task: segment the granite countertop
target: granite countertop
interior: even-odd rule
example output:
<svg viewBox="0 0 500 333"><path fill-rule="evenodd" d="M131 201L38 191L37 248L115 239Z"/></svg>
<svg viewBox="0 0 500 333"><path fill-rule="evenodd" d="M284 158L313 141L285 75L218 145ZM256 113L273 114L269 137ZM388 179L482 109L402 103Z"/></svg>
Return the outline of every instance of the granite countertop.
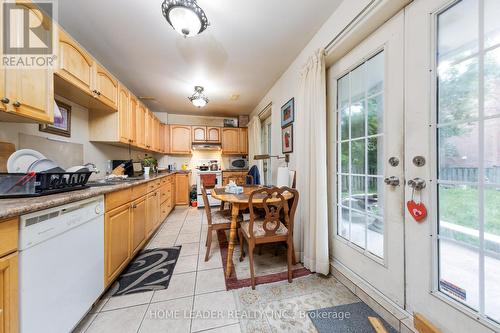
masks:
<svg viewBox="0 0 500 333"><path fill-rule="evenodd" d="M92 187L86 189L73 191L37 197L25 198L0 199L0 220L33 212L46 209L89 198L139 185L156 179L161 178L178 173L189 173L189 171L176 171L172 172L162 173L149 178L135 179L131 181L122 182L115 185Z"/></svg>

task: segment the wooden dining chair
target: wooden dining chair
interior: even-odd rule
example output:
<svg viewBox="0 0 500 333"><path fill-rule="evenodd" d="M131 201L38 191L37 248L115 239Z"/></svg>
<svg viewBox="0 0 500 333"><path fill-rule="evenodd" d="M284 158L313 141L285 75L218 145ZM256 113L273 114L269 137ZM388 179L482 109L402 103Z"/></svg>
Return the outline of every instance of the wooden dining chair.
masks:
<svg viewBox="0 0 500 333"><path fill-rule="evenodd" d="M285 243L287 247L288 282L292 283L293 247L293 220L299 197L299 193L294 189L286 187L279 188L275 187L271 188L263 188L252 192L249 198L250 220L241 222L238 232L241 252L240 261L243 261L244 255L244 240L248 245L248 251L252 289L255 289L255 283L254 260L253 252L256 245L272 243ZM295 198L291 207L289 207L288 203L283 194L289 191ZM262 217L258 217L256 210L257 207L263 208L266 214ZM253 202L254 198L263 195L262 204L255 205ZM284 217L284 222L282 222L280 216L282 213Z"/></svg>
<svg viewBox="0 0 500 333"><path fill-rule="evenodd" d="M217 210L212 212L206 190L206 188L202 185L202 194L207 221L208 226L206 244L206 248L205 261L209 261L208 260L210 254L212 239L212 235L213 231L224 230L230 230L232 217L230 210Z"/></svg>

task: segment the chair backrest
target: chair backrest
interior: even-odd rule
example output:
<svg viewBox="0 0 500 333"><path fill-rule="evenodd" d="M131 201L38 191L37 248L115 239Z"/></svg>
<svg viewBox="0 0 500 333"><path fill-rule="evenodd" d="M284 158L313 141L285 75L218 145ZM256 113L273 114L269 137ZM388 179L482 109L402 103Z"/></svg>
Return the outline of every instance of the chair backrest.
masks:
<svg viewBox="0 0 500 333"><path fill-rule="evenodd" d="M207 221L208 225L211 225L212 223L212 217L210 204L206 190L205 186L202 185L201 192L202 190L202 196L204 204L205 214L206 212Z"/></svg>
<svg viewBox="0 0 500 333"><path fill-rule="evenodd" d="M245 177L245 185L255 185L254 177L252 175L248 174Z"/></svg>
<svg viewBox="0 0 500 333"><path fill-rule="evenodd" d="M283 223L289 228L289 235L293 235L293 221L298 201L299 195L298 191L295 190L288 187L275 187L271 188L265 188L259 189L251 193L249 197L249 206L250 214L249 231L250 237L254 237L254 224L256 217L255 208L263 208L265 212L263 227L266 236L274 236L282 223L281 218L282 215L284 219ZM284 195L287 191L292 194L294 198L292 203L292 207L289 206L289 202ZM262 197L262 204L254 205L254 198L256 199L257 196L260 200Z"/></svg>

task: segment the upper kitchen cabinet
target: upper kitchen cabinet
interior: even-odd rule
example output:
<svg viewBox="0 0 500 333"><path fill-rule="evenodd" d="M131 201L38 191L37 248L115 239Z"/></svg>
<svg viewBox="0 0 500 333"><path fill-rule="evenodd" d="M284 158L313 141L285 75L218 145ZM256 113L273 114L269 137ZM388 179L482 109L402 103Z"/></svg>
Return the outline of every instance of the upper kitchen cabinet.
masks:
<svg viewBox="0 0 500 333"><path fill-rule="evenodd" d="M193 143L206 142L207 140L207 127L205 126L193 126L191 127L192 131L192 141Z"/></svg>
<svg viewBox="0 0 500 333"><path fill-rule="evenodd" d="M170 154L191 154L191 126L177 125L170 125Z"/></svg>
<svg viewBox="0 0 500 333"><path fill-rule="evenodd" d="M65 32L61 29L59 29L59 53L58 57L59 63L58 69L55 74L89 95L92 93L92 79L94 71L94 59Z"/></svg>
<svg viewBox="0 0 500 333"><path fill-rule="evenodd" d="M137 146L137 115L139 104L138 99L131 93L128 95L130 96L129 105L130 109L129 110L129 125L128 132L129 138L131 142L134 146Z"/></svg>
<svg viewBox="0 0 500 333"><path fill-rule="evenodd" d="M0 69L0 111L5 111L0 113L0 121L25 122L52 123L54 119L53 113L54 109L53 72L51 69L35 69L18 67L20 68ZM41 26L45 28L44 32L48 34L51 33L51 27L52 23L50 19L40 14L42 12L30 10L31 19L40 21ZM12 24L17 31L11 31L10 34L16 38L23 35L23 27L22 22Z"/></svg>
<svg viewBox="0 0 500 333"><path fill-rule="evenodd" d="M221 128L217 127L207 127L207 141L213 143L220 143L221 141Z"/></svg>
<svg viewBox="0 0 500 333"><path fill-rule="evenodd" d="M119 89L118 98L119 103L118 104L119 131L119 138L120 142L127 143L133 143L131 132L132 125L131 102L130 93L124 85L120 85Z"/></svg>
<svg viewBox="0 0 500 333"><path fill-rule="evenodd" d="M146 110L144 106L140 103L139 102L136 111L136 133L137 147L144 149L146 149L146 134L145 130L146 122Z"/></svg>
<svg viewBox="0 0 500 333"><path fill-rule="evenodd" d="M222 128L222 153L228 155L244 155L248 154L248 132L247 128Z"/></svg>
<svg viewBox="0 0 500 333"><path fill-rule="evenodd" d="M96 63L94 67L95 72L94 73L93 87L92 91L94 95L94 97L111 108L112 109L117 110L118 98L118 82L105 68L100 65Z"/></svg>
<svg viewBox="0 0 500 333"><path fill-rule="evenodd" d="M164 124L163 131L164 129L164 153L169 154L171 149L170 148L170 125Z"/></svg>

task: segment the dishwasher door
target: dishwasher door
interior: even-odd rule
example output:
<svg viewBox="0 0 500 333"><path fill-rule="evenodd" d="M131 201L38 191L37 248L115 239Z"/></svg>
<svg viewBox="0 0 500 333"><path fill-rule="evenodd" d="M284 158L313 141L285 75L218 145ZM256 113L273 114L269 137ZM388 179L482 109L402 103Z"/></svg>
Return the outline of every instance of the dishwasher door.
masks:
<svg viewBox="0 0 500 333"><path fill-rule="evenodd" d="M54 216L54 218L35 223L30 226L26 221L32 221L38 217L32 214L27 218L21 219L20 244L28 245L24 248L20 247L19 262L20 300L20 329L21 333L49 332L54 333L69 333L88 311L104 290L104 218L102 213L103 201L95 200L81 204L77 203L63 207L58 207L59 211L51 210L40 212L38 216Z"/></svg>

